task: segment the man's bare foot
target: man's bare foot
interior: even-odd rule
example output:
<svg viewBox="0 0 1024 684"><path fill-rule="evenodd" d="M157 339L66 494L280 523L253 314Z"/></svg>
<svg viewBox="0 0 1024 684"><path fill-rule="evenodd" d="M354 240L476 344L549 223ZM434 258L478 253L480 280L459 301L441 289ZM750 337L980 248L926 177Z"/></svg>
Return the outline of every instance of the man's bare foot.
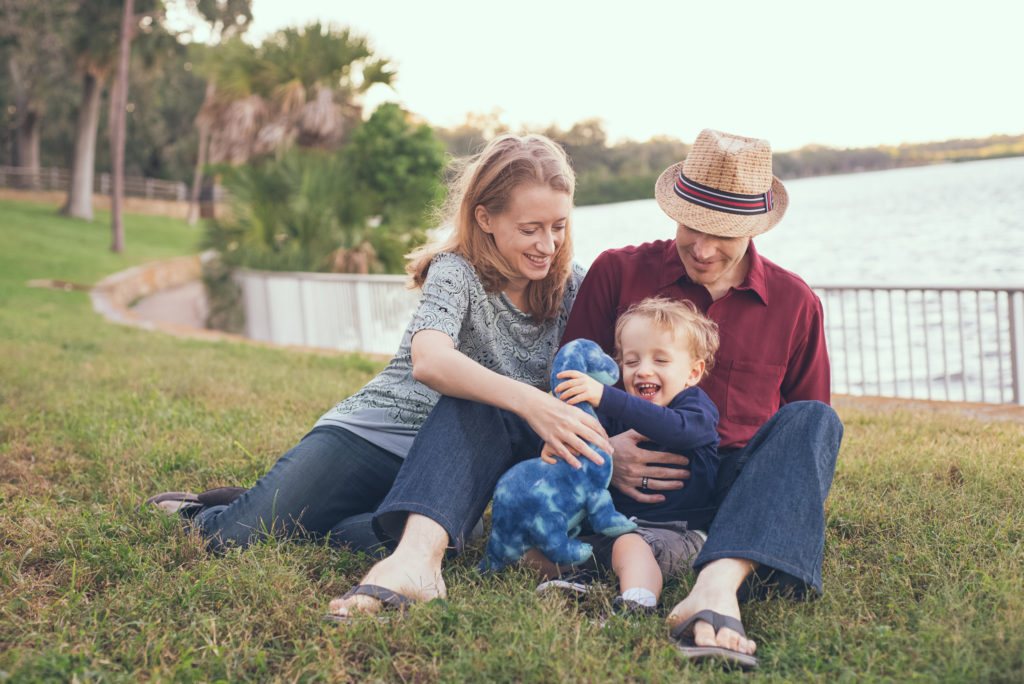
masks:
<svg viewBox="0 0 1024 684"><path fill-rule="evenodd" d="M431 519L413 513L408 518L403 536L394 552L374 565L359 584L383 587L415 601L428 601L435 598L445 598L448 594L440 571L448 536L442 527ZM370 595L357 595L346 598L336 598L329 603L329 613L347 618L356 613L374 614L382 609L382 602Z"/></svg>
<svg viewBox="0 0 1024 684"><path fill-rule="evenodd" d="M692 589L686 598L674 607L666 621L670 630L701 610L711 610L737 619L741 618L736 592L742 582L757 566L746 559L720 559L710 563L702 569ZM756 649L756 643L731 629L723 627L716 634L711 624L701 620L694 625L694 642L699 646L717 646L746 654L753 654Z"/></svg>

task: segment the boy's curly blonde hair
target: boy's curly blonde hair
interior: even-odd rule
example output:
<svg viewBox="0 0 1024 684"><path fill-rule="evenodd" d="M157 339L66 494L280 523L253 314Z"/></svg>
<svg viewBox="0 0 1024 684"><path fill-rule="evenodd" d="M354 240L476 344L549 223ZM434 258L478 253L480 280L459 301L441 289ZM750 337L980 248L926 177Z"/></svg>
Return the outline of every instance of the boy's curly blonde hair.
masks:
<svg viewBox="0 0 1024 684"><path fill-rule="evenodd" d="M634 319L645 319L658 328L672 333L674 340L687 347L694 360L702 360L706 363L702 380L713 366L714 358L720 343L717 324L701 313L691 301L674 299L666 297L650 297L632 305L617 320L615 330L615 359L620 365L622 360L621 341L621 333L626 323Z"/></svg>

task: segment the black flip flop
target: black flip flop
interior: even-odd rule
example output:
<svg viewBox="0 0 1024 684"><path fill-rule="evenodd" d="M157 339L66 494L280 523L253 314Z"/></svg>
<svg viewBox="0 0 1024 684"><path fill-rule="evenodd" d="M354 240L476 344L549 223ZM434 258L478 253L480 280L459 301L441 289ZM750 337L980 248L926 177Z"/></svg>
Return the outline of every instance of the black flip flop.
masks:
<svg viewBox="0 0 1024 684"><path fill-rule="evenodd" d="M752 669L758 666L757 658L752 655L742 653L722 647L712 646L699 646L695 644L693 636L693 627L696 622L703 621L711 624L716 634L722 628L729 628L746 638L746 634L741 622L738 619L709 610L703 610L692 616L671 631L670 636L676 643L678 649L688 658L694 661L712 659L722 660L729 664L737 665L744 669Z"/></svg>
<svg viewBox="0 0 1024 684"><path fill-rule="evenodd" d="M228 505L232 503L248 490L248 488L230 486L215 488L202 492L196 496L197 501L205 506Z"/></svg>
<svg viewBox="0 0 1024 684"><path fill-rule="evenodd" d="M136 513L140 512L144 507L152 505L157 505L163 502L171 501L178 502L178 507L173 514L179 514L187 516L196 512L201 509L202 504L196 495L186 492L164 492L150 497L141 505L137 506Z"/></svg>
<svg viewBox="0 0 1024 684"><path fill-rule="evenodd" d="M360 584L342 596L343 600L359 595L371 596L382 604L382 612L398 611L402 612L419 601L381 586L366 584ZM367 613L357 612L356 614L348 616L331 613L327 613L323 619L329 622L348 623L354 620L363 619L368 617L376 619L388 619L388 616L377 613Z"/></svg>

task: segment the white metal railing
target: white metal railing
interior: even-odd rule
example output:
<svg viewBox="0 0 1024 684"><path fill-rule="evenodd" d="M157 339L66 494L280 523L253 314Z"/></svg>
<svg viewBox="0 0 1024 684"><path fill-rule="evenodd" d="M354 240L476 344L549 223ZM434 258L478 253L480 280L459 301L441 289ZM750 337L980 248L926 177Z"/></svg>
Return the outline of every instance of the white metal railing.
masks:
<svg viewBox="0 0 1024 684"><path fill-rule="evenodd" d="M1024 404L1024 287L863 286L825 285L813 287L823 302L832 373L832 388L835 393L945 400ZM418 291L406 290L404 277L272 272L237 269L235 277L242 287L249 337L281 344L300 345L382 354L394 354L418 299Z"/></svg>
<svg viewBox="0 0 1024 684"><path fill-rule="evenodd" d="M866 286L827 285L814 287L824 305L827 341L831 362L833 392L850 394L980 402L1024 404L1024 287Z"/></svg>
<svg viewBox="0 0 1024 684"><path fill-rule="evenodd" d="M35 171L21 167L0 166L0 187L24 190L52 190L65 191L69 188L70 173L67 169L57 168L42 168ZM187 183L143 177L127 176L125 180L125 196L177 201L188 201L189 195ZM102 173L97 175L94 181L94 192L104 195L110 195L112 186L110 173ZM221 186L215 185L213 191L213 202L223 202L226 198L226 193Z"/></svg>

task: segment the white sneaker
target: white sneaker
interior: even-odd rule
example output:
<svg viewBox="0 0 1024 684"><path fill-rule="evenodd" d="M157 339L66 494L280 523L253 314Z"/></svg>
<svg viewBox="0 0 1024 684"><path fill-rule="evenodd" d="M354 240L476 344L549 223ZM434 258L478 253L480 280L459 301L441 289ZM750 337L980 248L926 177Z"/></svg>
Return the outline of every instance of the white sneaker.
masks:
<svg viewBox="0 0 1024 684"><path fill-rule="evenodd" d="M538 585L536 591L540 593L552 588L575 593L581 595L587 594L591 591L591 587L597 580L593 573L587 570L576 569L558 578L551 579L543 582Z"/></svg>

